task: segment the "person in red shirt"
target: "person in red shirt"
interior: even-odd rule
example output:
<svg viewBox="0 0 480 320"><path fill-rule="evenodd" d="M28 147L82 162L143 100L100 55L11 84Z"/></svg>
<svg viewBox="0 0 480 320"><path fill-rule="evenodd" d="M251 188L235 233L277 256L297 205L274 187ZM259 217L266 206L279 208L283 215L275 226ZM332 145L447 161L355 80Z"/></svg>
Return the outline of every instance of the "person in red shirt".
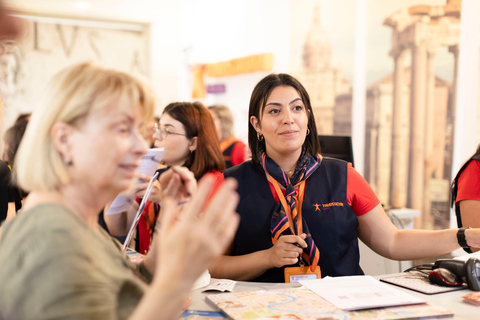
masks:
<svg viewBox="0 0 480 320"><path fill-rule="evenodd" d="M476 151L458 172L451 186L451 206L455 208L457 219L457 223L459 227L463 227L480 228L480 146L479 144ZM471 251L478 251L480 248L472 248ZM470 252L467 247L467 252Z"/></svg>
<svg viewBox="0 0 480 320"><path fill-rule="evenodd" d="M233 118L231 112L226 106L220 105L213 105L208 108L212 114L215 124L220 142L220 148L224 157L227 169L242 163L250 157L250 153L246 145L235 137L233 133Z"/></svg>

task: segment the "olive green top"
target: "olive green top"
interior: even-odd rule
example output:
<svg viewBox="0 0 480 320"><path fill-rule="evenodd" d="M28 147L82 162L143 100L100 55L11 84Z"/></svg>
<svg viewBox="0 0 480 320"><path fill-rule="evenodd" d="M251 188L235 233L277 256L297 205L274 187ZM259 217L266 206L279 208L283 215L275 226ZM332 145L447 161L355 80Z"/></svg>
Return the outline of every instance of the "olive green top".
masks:
<svg viewBox="0 0 480 320"><path fill-rule="evenodd" d="M95 232L78 216L63 206L56 204L42 204L21 213L14 219L4 224L0 247L0 319L103 319L126 319L133 311L148 286L139 276L138 267L129 261L121 251L120 243L111 237L99 226L99 232Z"/></svg>

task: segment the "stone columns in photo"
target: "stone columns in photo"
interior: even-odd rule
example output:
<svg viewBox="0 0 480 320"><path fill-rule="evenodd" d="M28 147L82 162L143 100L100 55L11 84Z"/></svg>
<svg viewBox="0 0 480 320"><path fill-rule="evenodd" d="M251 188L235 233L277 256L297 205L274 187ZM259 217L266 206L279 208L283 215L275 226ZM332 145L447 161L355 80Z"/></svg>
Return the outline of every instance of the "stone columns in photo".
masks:
<svg viewBox="0 0 480 320"><path fill-rule="evenodd" d="M435 104L435 60L436 48L429 48L427 55L426 78L426 107L424 132L425 138L425 158L424 163L425 167L424 176L424 196L425 200L422 212L423 223L423 227L429 229L433 227L433 221L431 212L430 189L431 181L436 164L435 157L442 156L438 154L434 156L434 146Z"/></svg>
<svg viewBox="0 0 480 320"><path fill-rule="evenodd" d="M425 45L418 45L412 48L411 92L410 132L409 167L409 180L408 200L407 204L409 208L423 210L424 188L423 184L424 180L425 139L425 132L424 125L425 121L426 85L427 49Z"/></svg>
<svg viewBox="0 0 480 320"><path fill-rule="evenodd" d="M403 89L405 81L404 66L405 51L401 51L394 54L393 99L392 130L392 148L391 171L390 203L392 207L406 207L407 201L408 168L409 120L409 115L408 104L404 103L403 99Z"/></svg>

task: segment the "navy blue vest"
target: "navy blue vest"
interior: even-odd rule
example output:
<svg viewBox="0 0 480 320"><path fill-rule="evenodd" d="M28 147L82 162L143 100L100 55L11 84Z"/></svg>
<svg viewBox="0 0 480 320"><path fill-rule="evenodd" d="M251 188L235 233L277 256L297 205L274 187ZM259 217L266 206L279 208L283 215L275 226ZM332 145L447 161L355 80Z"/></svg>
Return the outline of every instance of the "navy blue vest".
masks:
<svg viewBox="0 0 480 320"><path fill-rule="evenodd" d="M347 172L347 162L324 157L320 166L307 180L302 212L303 217L306 221L313 238L320 252L320 264L322 277L329 276L363 275L363 272L359 264L359 252L357 235L358 219L346 200ZM270 248L272 244L270 229L270 222L273 212L275 201L262 167L249 161L223 172L226 177L235 177L239 183L238 192L240 196L240 201L237 210L241 217L240 224L234 240L233 255L243 255ZM275 268L267 271L252 281L267 282L284 282L284 268Z"/></svg>

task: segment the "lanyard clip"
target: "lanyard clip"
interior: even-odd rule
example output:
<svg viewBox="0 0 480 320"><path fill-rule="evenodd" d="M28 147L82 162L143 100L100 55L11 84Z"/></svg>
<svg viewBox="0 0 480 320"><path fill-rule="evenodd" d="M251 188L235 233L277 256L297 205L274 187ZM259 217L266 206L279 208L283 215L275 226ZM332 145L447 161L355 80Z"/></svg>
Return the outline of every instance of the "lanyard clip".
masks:
<svg viewBox="0 0 480 320"><path fill-rule="evenodd" d="M300 254L298 260L299 258L299 265L301 266L305 266L305 263L302 257L302 254ZM303 250L303 249L300 244L296 243L295 242L295 246L296 246L301 249Z"/></svg>

